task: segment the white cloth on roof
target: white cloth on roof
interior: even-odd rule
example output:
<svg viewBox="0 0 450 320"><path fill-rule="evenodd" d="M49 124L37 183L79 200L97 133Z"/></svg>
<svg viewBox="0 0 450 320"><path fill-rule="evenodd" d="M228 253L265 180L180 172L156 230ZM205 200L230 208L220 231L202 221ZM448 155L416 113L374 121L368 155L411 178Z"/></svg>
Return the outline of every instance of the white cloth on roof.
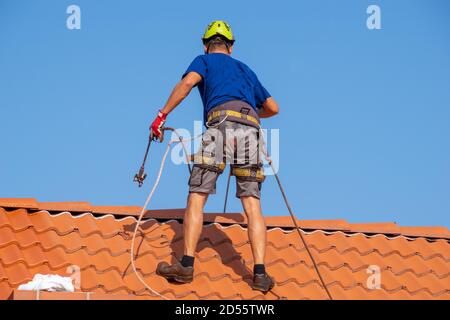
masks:
<svg viewBox="0 0 450 320"><path fill-rule="evenodd" d="M75 292L71 277L64 277L57 275L48 275L36 274L33 278L33 280L25 284L19 285L18 290L44 291L49 291L51 292L60 291Z"/></svg>

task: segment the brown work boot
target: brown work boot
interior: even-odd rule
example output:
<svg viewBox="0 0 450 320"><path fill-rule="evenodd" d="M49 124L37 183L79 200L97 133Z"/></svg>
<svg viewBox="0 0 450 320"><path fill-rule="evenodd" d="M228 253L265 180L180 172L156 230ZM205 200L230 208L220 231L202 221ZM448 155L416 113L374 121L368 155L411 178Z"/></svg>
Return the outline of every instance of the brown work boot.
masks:
<svg viewBox="0 0 450 320"><path fill-rule="evenodd" d="M193 278L193 267L183 267L179 261L176 261L174 264L170 265L166 262L160 262L157 267L156 274L160 275L170 281L174 281L182 283L187 283L192 282Z"/></svg>
<svg viewBox="0 0 450 320"><path fill-rule="evenodd" d="M269 291L273 288L275 284L273 279L266 273L262 274L254 274L252 288L256 290L258 290L264 292L264 293Z"/></svg>

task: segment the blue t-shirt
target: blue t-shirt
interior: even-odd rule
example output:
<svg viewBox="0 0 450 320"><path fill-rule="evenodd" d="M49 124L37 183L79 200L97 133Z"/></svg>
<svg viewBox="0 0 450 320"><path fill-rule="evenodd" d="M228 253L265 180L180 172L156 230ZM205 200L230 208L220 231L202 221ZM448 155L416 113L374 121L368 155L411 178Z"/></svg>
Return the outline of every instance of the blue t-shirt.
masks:
<svg viewBox="0 0 450 320"><path fill-rule="evenodd" d="M262 85L253 71L246 65L242 62L235 59L228 55L221 53L212 53L197 56L189 66L183 76L193 71L201 75L203 79L198 85L199 92L201 96L204 108L204 116L213 108L223 103L234 100L238 100L246 102L253 107L257 112L267 98L271 96L267 90Z"/></svg>

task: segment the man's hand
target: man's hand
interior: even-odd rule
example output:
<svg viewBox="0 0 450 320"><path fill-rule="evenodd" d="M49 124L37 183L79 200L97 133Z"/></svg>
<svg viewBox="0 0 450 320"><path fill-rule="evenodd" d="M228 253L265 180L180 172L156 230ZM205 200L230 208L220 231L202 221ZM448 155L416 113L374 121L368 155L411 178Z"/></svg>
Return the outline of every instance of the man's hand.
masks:
<svg viewBox="0 0 450 320"><path fill-rule="evenodd" d="M155 137L161 141L162 135L162 128L165 122L166 122L167 114L168 113L164 113L161 111L159 111L157 116L151 125L150 129L152 137L155 138Z"/></svg>

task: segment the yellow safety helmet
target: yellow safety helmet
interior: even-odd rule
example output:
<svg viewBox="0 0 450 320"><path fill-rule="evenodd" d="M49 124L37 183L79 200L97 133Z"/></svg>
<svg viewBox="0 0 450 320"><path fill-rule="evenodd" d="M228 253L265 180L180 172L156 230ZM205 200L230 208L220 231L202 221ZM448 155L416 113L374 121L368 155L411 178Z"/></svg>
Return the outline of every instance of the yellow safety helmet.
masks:
<svg viewBox="0 0 450 320"><path fill-rule="evenodd" d="M217 20L212 22L211 22L206 29L204 34L202 38L203 43L206 44L207 40L214 36L221 36L231 43L232 44L233 44L235 40L230 26L225 21L221 20Z"/></svg>

